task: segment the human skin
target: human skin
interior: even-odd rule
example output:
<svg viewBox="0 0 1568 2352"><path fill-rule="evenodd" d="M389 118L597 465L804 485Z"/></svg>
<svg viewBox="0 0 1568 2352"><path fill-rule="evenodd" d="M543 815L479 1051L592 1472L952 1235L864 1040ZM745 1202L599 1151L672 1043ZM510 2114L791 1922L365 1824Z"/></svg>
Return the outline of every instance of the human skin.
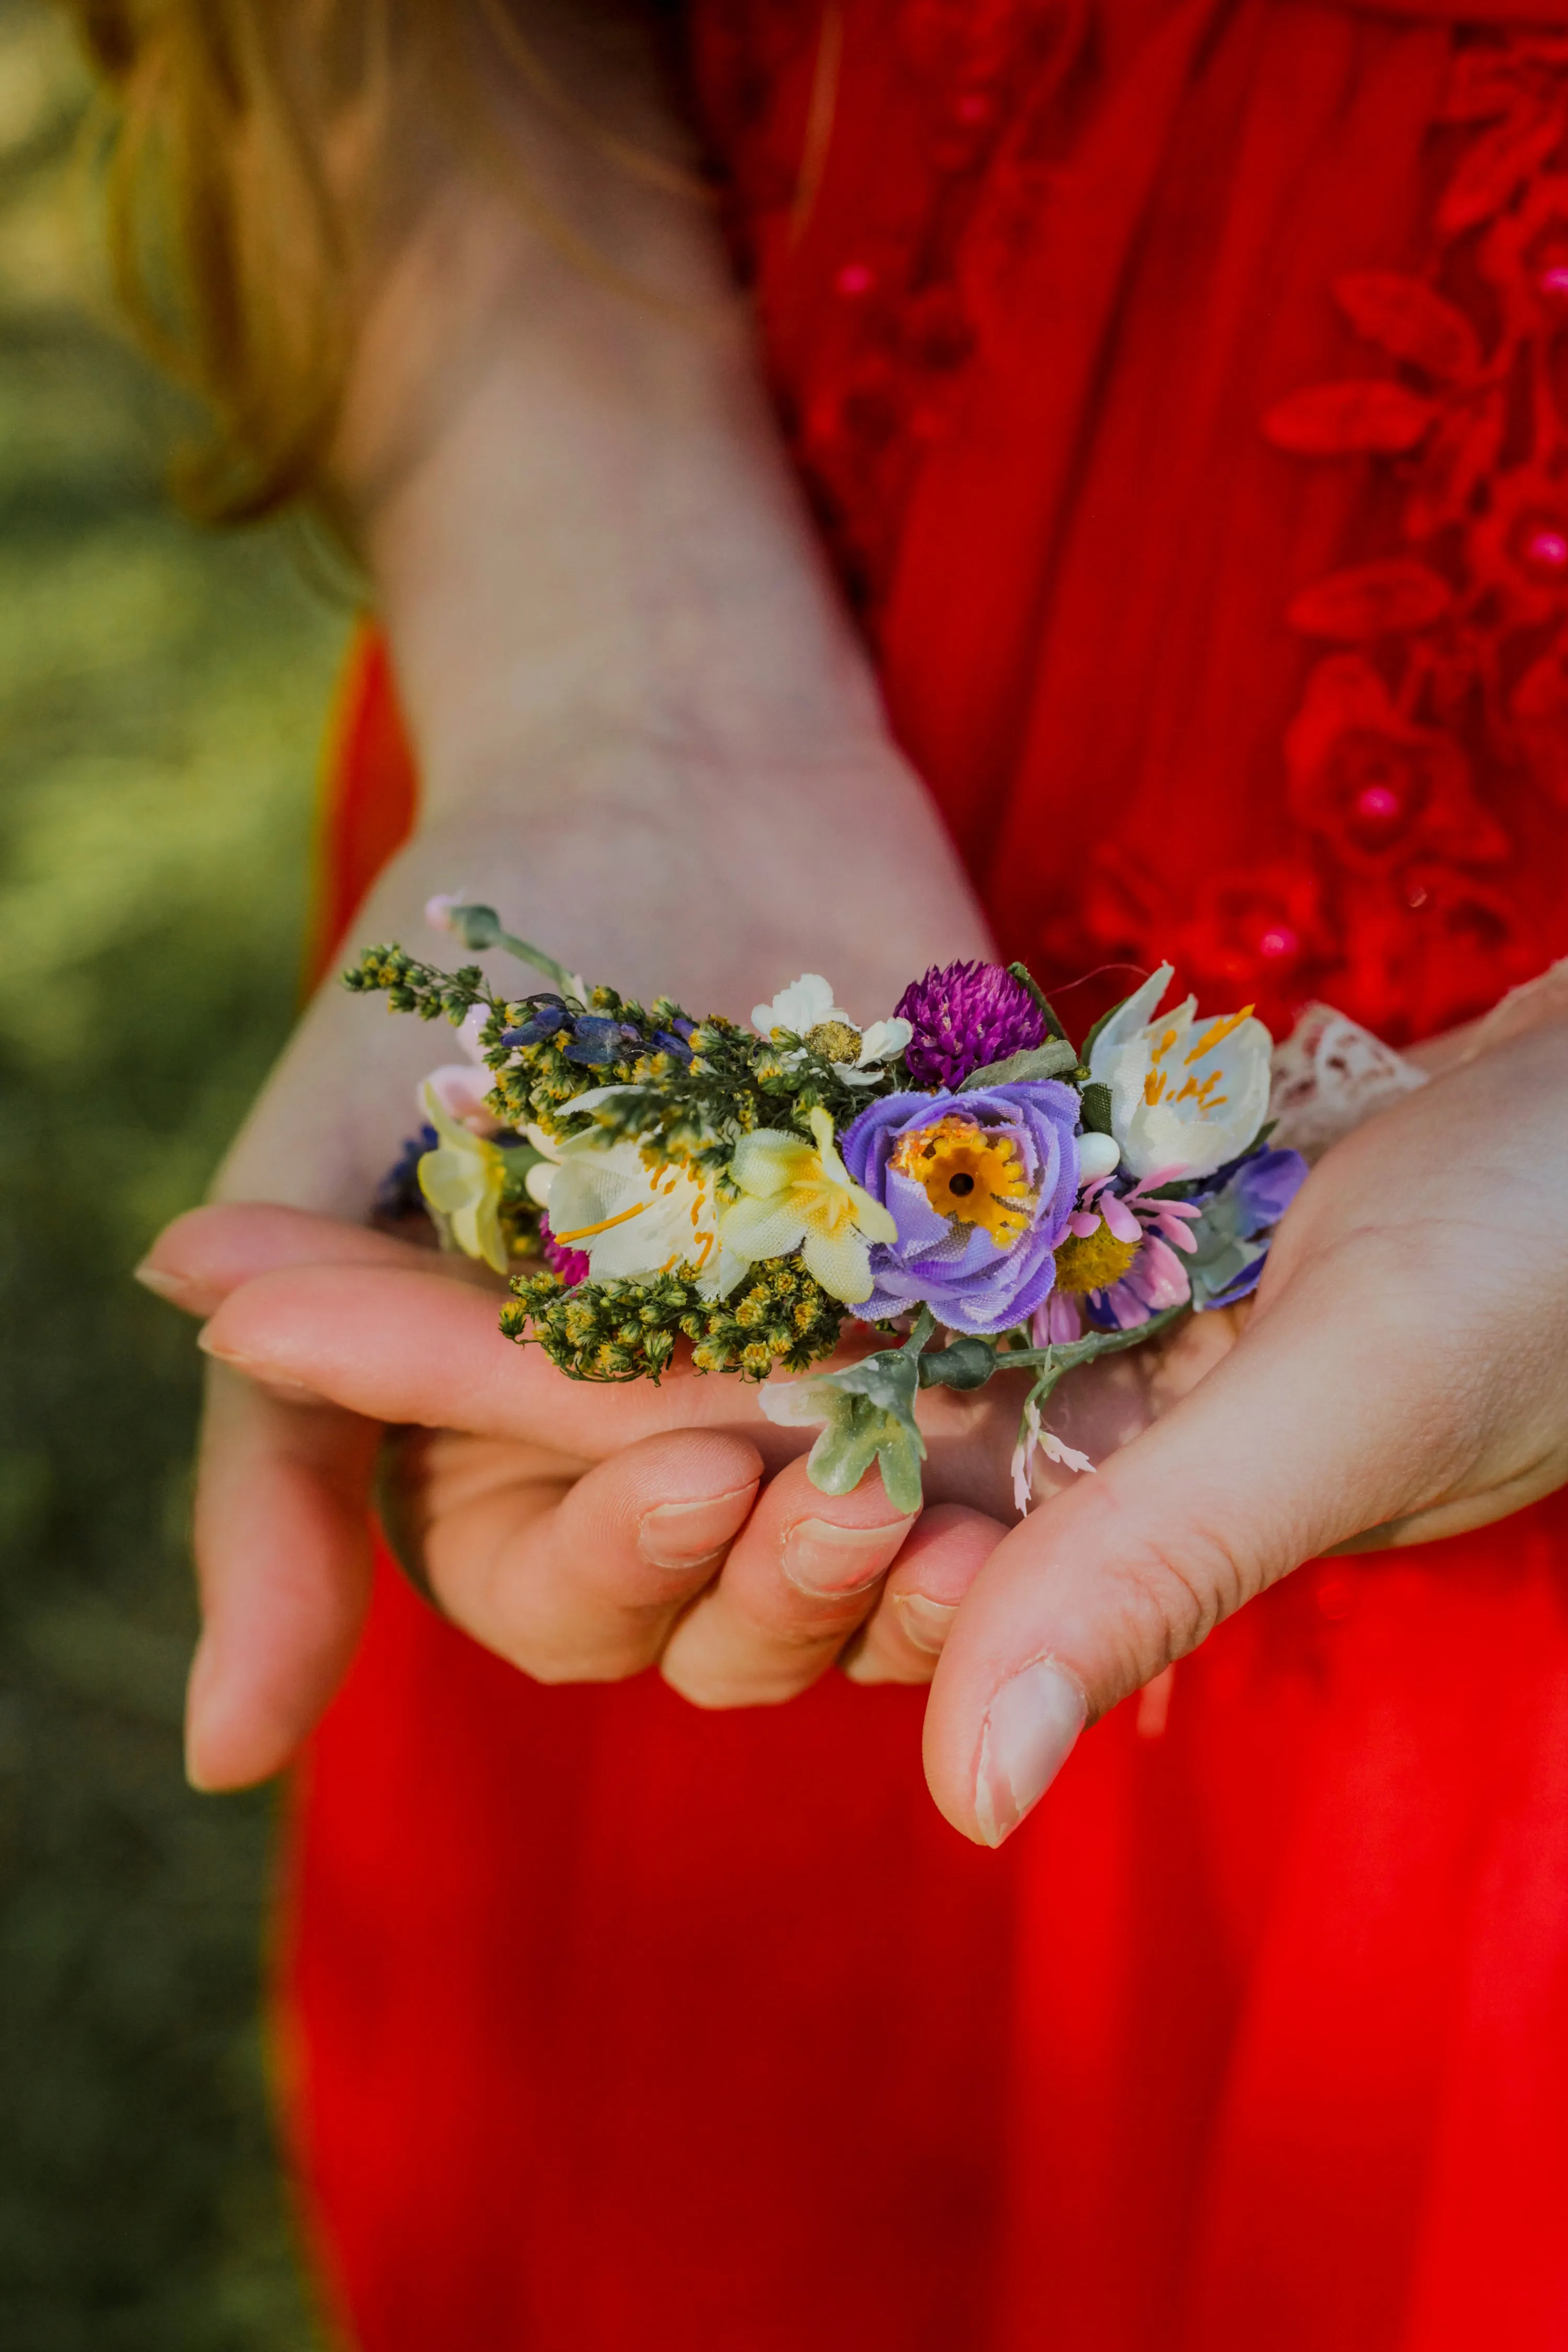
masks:
<svg viewBox="0 0 1568 2352"><path fill-rule="evenodd" d="M522 164L547 217L470 160L469 119L444 120L410 91L395 227L366 261L353 370L328 488L373 576L421 768L421 824L357 917L356 936L447 947L424 931L422 907L437 889L482 891L517 929L625 987L740 1015L804 967L828 971L842 1003L869 1020L926 960L985 952L985 927L924 791L889 740L870 668L836 596L770 420L744 317L706 202L606 168L521 96L490 131ZM199 1473L195 1534L205 1626L190 1684L188 1756L199 1782L232 1786L278 1769L320 1712L351 1654L367 1595L366 1489L380 1433L366 1416L268 1392L231 1361L214 1382ZM530 1364L531 1454L506 1481L538 1514L542 1571L583 1620L531 1646L454 1568L448 1606L472 1630L541 1674L584 1671L606 1651L597 1617L616 1564L654 1571L658 1618L708 1582L757 1491L760 1460L749 1439L679 1435L616 1461L641 1407L603 1391L593 1397L591 1448L552 1437L576 1391ZM283 1203L337 1222L318 1254L353 1253L378 1180L415 1121L415 1081L449 1045L328 982L310 1007L219 1176L220 1201ZM715 1689L780 1689L780 1657L826 1661L858 1621L907 1528L868 1492L834 1501L809 1493L789 1519L791 1574L774 1556L767 1601L731 1612L728 1567L700 1612ZM642 149L672 145L636 47L571 11L562 68L590 78L596 107ZM431 1449L431 1557L445 1578L454 1445ZM154 1251L145 1278L198 1312L205 1302L169 1241ZM517 965L490 959L494 978L526 986ZM464 1426L457 1391L435 1419ZM420 1346L416 1318L397 1345L409 1357Z"/></svg>
<svg viewBox="0 0 1568 2352"><path fill-rule="evenodd" d="M541 1678L612 1678L652 1664L706 1706L782 1700L843 1658L858 1678L934 1679L925 1752L936 1801L965 1834L998 1843L1046 1786L1081 1727L1301 1559L1347 1539L1414 1540L1498 1517L1568 1476L1568 1276L1561 1245L1568 1033L1552 1021L1446 1075L1330 1153L1289 1213L1253 1318L1196 1318L1172 1349L1074 1379L1053 1417L1103 1465L1015 1527L1006 1493L1017 1395L930 1399L929 1510L911 1530L872 1482L835 1501L805 1482L798 1433L772 1430L742 1383L676 1374L658 1391L583 1390L498 1338L493 1295L360 1223L440 1035L328 992L311 1012L224 1172L225 1206L180 1222L153 1251L152 1276L208 1322L204 1344L226 1369L209 1420L196 1517L206 1630L192 1684L192 1769L209 1786L256 1779L283 1762L331 1692L364 1606L366 1481L384 1423L428 1427L415 1462L426 1567L445 1608L479 1638ZM562 192L604 246L684 310L660 314L582 273L484 185L450 171L369 305L337 475L377 580L426 778L426 821L361 918L360 935L419 944L419 908L431 889L479 884L514 927L623 985L739 1013L803 967L827 971L843 1003L869 1018L932 958L983 951L984 929L914 780L886 739L864 660L828 590L782 465L700 212L640 189L577 188L563 161Z"/></svg>

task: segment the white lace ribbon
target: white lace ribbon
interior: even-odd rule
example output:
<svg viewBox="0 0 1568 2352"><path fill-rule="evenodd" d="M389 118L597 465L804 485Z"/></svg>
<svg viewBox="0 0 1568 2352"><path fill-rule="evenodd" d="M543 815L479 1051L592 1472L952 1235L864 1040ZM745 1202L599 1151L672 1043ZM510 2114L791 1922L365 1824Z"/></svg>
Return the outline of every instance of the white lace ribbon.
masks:
<svg viewBox="0 0 1568 2352"><path fill-rule="evenodd" d="M1324 1003L1311 1003L1304 1009L1293 1032L1273 1053L1269 1116L1276 1124L1270 1141L1300 1151L1313 1161L1352 1129L1439 1073L1424 1070L1354 1022ZM1510 992L1489 1013L1472 1024L1440 1066L1458 1068L1547 1021L1568 1017L1568 958Z"/></svg>
<svg viewBox="0 0 1568 2352"><path fill-rule="evenodd" d="M1342 1136L1404 1095L1426 1083L1427 1074L1359 1024L1324 1003L1312 1003L1304 1009L1292 1033L1273 1053L1269 1116L1276 1124L1269 1143L1297 1150L1314 1161Z"/></svg>

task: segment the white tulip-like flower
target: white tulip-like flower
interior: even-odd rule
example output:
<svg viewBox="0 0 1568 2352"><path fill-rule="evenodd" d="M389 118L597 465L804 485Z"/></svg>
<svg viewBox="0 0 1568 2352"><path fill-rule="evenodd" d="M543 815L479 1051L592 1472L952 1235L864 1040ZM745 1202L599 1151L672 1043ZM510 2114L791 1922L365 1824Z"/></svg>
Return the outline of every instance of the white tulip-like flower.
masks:
<svg viewBox="0 0 1568 2352"><path fill-rule="evenodd" d="M672 1164L649 1165L635 1140L604 1145L591 1133L557 1147L536 1140L556 1156L554 1166L531 1170L528 1190L548 1208L552 1236L561 1245L587 1255L592 1278L643 1278L687 1266L694 1269L700 1292L707 1299L726 1297L748 1270L751 1262L720 1242L712 1185L705 1177Z"/></svg>
<svg viewBox="0 0 1568 2352"><path fill-rule="evenodd" d="M1174 969L1165 963L1108 1020L1095 1039L1089 1055L1090 1079L1110 1088L1112 1129L1123 1169L1136 1179L1185 1180L1210 1173L1249 1146L1268 1114L1272 1040L1249 1006L1236 1013L1207 1019L1197 1016L1194 998L1155 1016Z"/></svg>

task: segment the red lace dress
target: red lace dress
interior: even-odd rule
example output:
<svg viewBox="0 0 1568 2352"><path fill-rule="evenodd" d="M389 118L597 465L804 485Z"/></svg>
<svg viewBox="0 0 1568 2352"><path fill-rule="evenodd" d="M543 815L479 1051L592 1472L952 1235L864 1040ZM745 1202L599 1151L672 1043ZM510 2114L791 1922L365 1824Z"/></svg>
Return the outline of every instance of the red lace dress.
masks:
<svg viewBox="0 0 1568 2352"><path fill-rule="evenodd" d="M920 1696L826 1683L780 1713L700 1716L649 1677L620 1689L535 1689L437 1621L387 1572L352 1678L315 1744L300 1798L284 1974L298 2140L327 2263L363 2352L1544 2352L1568 2342L1568 1513L1559 1499L1478 1536L1388 1557L1311 1565L1225 1627L1176 1675L1168 1709L1134 1701L1092 1732L1040 1811L999 1856L968 1849L933 1814L919 1773ZM1400 1041L1471 1015L1568 948L1568 40L1521 0L1504 32L1420 4L1370 11L1268 0L696 0L693 67L759 302L784 423L880 664L894 722L947 814L1005 945L1053 982L1168 952L1207 996L1258 999L1276 1024L1315 993ZM351 717L333 828L336 921L408 818L408 786L374 657Z"/></svg>

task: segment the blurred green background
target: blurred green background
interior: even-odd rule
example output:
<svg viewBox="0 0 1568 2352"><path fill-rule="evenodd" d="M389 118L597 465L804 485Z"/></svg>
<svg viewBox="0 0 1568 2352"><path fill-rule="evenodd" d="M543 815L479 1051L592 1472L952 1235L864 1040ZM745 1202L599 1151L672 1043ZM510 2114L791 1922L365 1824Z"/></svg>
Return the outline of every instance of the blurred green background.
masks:
<svg viewBox="0 0 1568 2352"><path fill-rule="evenodd" d="M88 92L68 31L39 0L0 0L0 1150L4 1425L0 1511L0 2347L17 2352L301 2352L311 2341L266 2111L258 2004L272 1802L194 1798L179 1772L180 1692L195 1629L184 1534L196 1384L190 1329L127 1276L160 1223L195 1200L288 1026L297 981L317 749L348 616L316 589L281 534L205 535L174 515L161 488L177 412L114 328L92 250L92 194L78 131Z"/></svg>

